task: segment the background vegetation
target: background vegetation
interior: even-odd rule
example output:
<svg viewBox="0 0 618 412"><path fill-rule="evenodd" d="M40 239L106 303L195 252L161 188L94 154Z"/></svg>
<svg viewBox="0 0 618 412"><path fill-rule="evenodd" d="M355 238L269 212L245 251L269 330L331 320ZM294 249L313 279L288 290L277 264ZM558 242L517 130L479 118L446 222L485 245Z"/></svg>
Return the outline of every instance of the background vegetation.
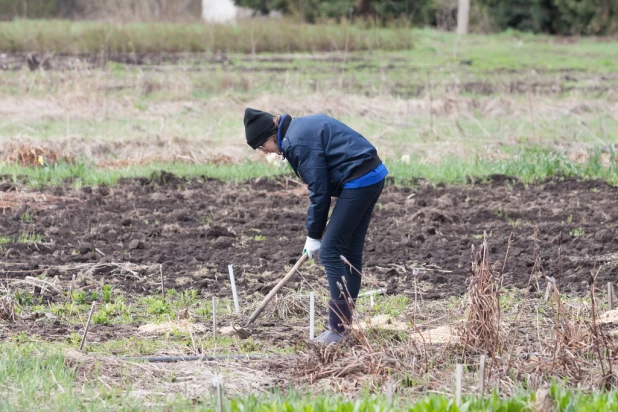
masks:
<svg viewBox="0 0 618 412"><path fill-rule="evenodd" d="M618 29L618 0L472 0L471 17L471 29L478 32L493 32L511 28L523 31L564 35L594 35L615 33ZM366 20L386 26L395 20L402 20L414 25L435 27L450 30L456 26L457 0L249 0L235 0L237 5L251 9L258 14L267 14L273 11L278 11L306 22L313 23L327 19L336 21L347 20ZM140 20L144 21L159 20L175 21L180 20L198 20L201 13L201 0L189 0L177 2L169 0L21 0L0 0L0 19L21 18L85 18L90 19L109 18L121 21Z"/></svg>
<svg viewBox="0 0 618 412"><path fill-rule="evenodd" d="M577 176L602 179L616 185L618 126L615 95L618 90L617 44L588 37L566 42L550 36L518 33L458 37L453 33L402 26L386 28L351 24L298 24L285 20L273 27L267 19L243 25L216 25L168 23L119 23L76 21L17 20L0 23L0 49L35 53L41 66L31 71L24 55L8 54L0 63L5 70L0 78L0 103L6 112L0 126L0 173L39 186L71 180L75 185L113 183L122 177L147 176L162 168L180 176L208 176L231 180L290 173L284 161L267 162L246 146L240 113L248 106L300 116L322 111L349 124L377 145L397 182L411 182L417 177L436 182L461 183L503 172L529 182L557 176ZM31 153L41 153L50 163L43 167ZM54 160L63 157L72 161L56 165ZM19 158L21 152L30 154L29 162Z"/></svg>

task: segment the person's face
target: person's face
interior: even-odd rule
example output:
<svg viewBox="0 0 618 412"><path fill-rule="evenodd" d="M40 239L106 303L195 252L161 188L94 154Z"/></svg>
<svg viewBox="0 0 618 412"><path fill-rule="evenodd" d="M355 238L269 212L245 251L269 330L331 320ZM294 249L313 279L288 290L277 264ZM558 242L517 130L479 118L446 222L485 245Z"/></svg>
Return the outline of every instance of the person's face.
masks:
<svg viewBox="0 0 618 412"><path fill-rule="evenodd" d="M258 146L258 150L260 150L264 153L279 153L279 150L277 142L272 138L270 138L260 146Z"/></svg>

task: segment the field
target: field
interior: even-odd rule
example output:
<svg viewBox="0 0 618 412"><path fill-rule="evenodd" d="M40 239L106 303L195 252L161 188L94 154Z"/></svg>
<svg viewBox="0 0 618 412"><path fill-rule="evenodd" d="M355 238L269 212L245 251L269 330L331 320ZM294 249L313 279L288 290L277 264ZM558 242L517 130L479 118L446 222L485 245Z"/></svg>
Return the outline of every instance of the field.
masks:
<svg viewBox="0 0 618 412"><path fill-rule="evenodd" d="M299 28L287 39L283 29L271 36L264 26L207 29L202 26L106 26L102 23L34 22L0 23L0 278L1 409L92 410L218 410L213 380L222 381L224 410L536 410L618 410L614 359L618 318L608 307L607 286L618 274L617 198L618 78L617 43L607 38L559 38L513 33L459 38L450 33L396 27L385 29L339 26ZM375 212L366 244L363 291L384 291L359 298L350 345L320 349L309 344L309 292L316 292L316 332L325 326L327 288L320 262L309 261L257 321L253 336L243 340L234 335L231 324L244 320L301 255L308 191L283 162L251 151L244 141L242 114L245 106L298 116L323 111L349 124L375 143L391 172ZM153 363L133 358L156 356L205 356L201 362ZM454 377L456 364L464 364L462 406L456 407ZM235 314L227 265L233 265L242 314ZM484 392L480 392L480 358L487 354ZM80 349L92 303L95 307L84 347ZM213 331L212 297L216 298L218 328ZM99 33L108 33L105 47L96 52ZM243 38L248 29L250 47L228 39Z"/></svg>

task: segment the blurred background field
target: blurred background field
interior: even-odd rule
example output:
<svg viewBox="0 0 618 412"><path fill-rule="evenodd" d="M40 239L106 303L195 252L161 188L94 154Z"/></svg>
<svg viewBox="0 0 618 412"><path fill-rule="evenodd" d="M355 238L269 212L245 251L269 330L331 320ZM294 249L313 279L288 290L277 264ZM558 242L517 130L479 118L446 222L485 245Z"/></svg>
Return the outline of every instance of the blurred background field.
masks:
<svg viewBox="0 0 618 412"><path fill-rule="evenodd" d="M297 117L322 111L349 124L374 143L391 164L402 163L433 170L430 179L463 180L468 172L484 176L496 172L496 167L482 171L486 164L519 162L523 171L527 159L559 158L567 169L580 169L594 156L602 166L613 167L618 119L618 44L607 38L557 37L510 31L498 34L458 36L454 33L415 28L399 23L386 27L347 23L314 25L287 20L252 20L236 24L127 23L16 20L0 23L0 66L3 70L0 80L0 130L2 167L5 173L20 165L10 161L12 152L31 145L90 166L125 168L156 162L196 164L263 161L245 145L241 113L248 105L274 113L287 112ZM454 162L463 164L459 173L435 173ZM406 178L405 168L393 168ZM288 171L285 165L275 173ZM544 155L529 156L530 151Z"/></svg>

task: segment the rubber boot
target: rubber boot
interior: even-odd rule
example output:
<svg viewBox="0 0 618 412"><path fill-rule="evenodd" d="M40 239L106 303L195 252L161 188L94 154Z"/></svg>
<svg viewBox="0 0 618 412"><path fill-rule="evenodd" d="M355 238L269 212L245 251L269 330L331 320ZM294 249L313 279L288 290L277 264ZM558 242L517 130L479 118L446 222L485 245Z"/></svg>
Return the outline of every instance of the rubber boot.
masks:
<svg viewBox="0 0 618 412"><path fill-rule="evenodd" d="M345 326L350 324L352 316L351 315L351 308L345 300L331 300L329 302L329 321L327 330L317 337L311 340L312 342L324 345L328 345L334 343L339 343L343 340L345 331Z"/></svg>

